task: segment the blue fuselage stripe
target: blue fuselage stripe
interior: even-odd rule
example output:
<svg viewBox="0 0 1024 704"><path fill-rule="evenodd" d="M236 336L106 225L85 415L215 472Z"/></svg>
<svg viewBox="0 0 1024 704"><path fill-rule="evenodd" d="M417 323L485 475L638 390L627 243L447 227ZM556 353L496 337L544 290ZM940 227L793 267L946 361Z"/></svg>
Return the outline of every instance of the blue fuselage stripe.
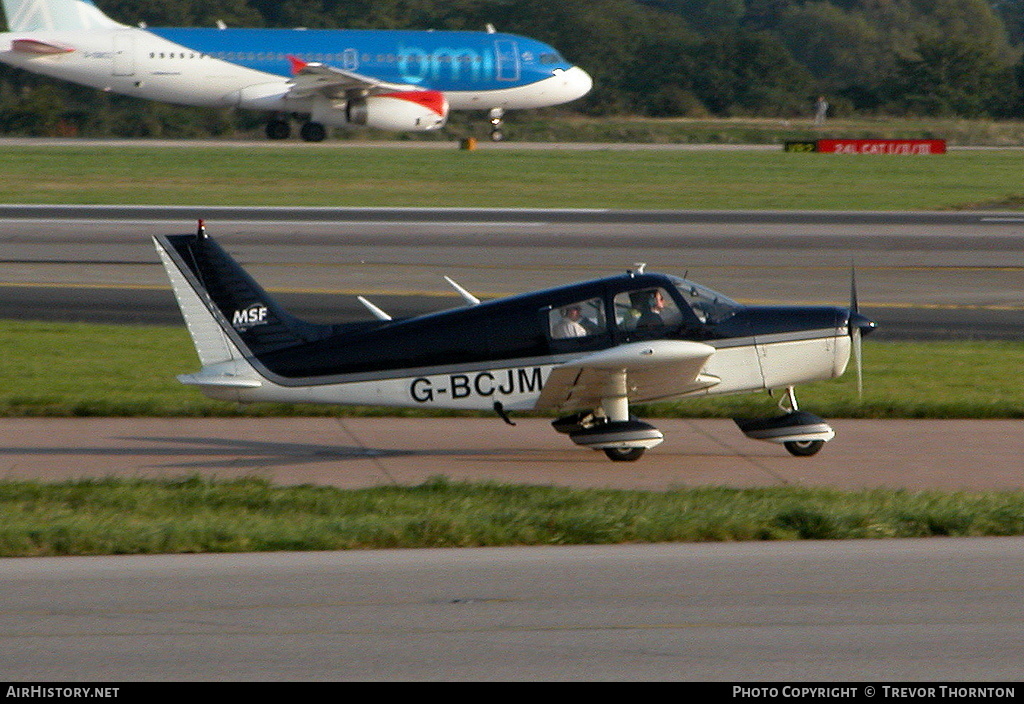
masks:
<svg viewBox="0 0 1024 704"><path fill-rule="evenodd" d="M320 62L388 82L407 84L443 91L480 91L519 87L550 77L554 69L572 68L552 47L532 39L511 34L447 31L241 29L150 28L150 32L167 40L219 59L271 74L288 77L292 73L288 55L309 62Z"/></svg>

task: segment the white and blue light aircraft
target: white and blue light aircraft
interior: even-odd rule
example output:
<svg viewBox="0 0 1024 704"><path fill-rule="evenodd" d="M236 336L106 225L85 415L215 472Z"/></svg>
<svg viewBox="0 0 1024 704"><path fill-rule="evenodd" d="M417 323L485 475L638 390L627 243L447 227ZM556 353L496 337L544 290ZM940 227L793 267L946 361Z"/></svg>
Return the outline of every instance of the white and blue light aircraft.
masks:
<svg viewBox="0 0 1024 704"><path fill-rule="evenodd" d="M466 306L408 318L394 318L361 296L359 300L375 319L335 324L305 322L287 312L208 234L201 220L195 234L157 236L154 241L202 365L198 372L177 377L213 398L242 403L259 401L364 405L434 409L491 410L512 426L508 412L543 411L561 415L551 425L577 445L603 451L612 461L634 461L664 440L661 430L631 415L630 404L759 391L780 392L781 416L736 419L745 436L783 445L794 456L812 456L836 434L824 419L797 407L795 384L839 377L853 356L861 381L861 338L877 325L859 312L852 271L850 308L818 306L745 306L691 280L644 271L643 264L624 274L483 302L449 279Z"/></svg>
<svg viewBox="0 0 1024 704"><path fill-rule="evenodd" d="M331 126L363 126L394 131L430 131L444 126L450 110L488 110L494 141L502 138L501 122L505 110L537 108L565 103L583 97L593 85L586 71L565 61L551 46L522 36L484 31L342 30L130 27L105 16L90 0L2 0L10 32L0 34L0 61L18 68L103 90L167 103L211 107L234 107L270 113L266 131L271 140L290 137L292 117L302 121L300 133L305 141L322 141Z"/></svg>

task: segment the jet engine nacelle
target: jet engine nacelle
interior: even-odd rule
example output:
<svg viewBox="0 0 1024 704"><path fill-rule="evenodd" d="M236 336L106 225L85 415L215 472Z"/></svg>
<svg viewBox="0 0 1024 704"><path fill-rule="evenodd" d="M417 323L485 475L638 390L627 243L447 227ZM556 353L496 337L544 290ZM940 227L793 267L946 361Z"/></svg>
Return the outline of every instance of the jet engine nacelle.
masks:
<svg viewBox="0 0 1024 704"><path fill-rule="evenodd" d="M349 100L346 109L347 123L393 131L426 131L438 129L446 123L449 109L448 103L443 94L438 91L408 91L368 96Z"/></svg>
<svg viewBox="0 0 1024 704"><path fill-rule="evenodd" d="M355 125L394 131L427 131L441 128L446 122L450 105L440 91L403 91L397 92L344 99L316 98L313 102L309 120L324 125L341 127Z"/></svg>

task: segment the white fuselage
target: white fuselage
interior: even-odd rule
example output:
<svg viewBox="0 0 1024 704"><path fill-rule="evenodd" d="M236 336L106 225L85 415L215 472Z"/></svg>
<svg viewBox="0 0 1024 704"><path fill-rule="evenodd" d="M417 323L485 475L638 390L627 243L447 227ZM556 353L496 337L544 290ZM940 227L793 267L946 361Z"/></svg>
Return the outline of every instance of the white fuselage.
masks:
<svg viewBox="0 0 1024 704"><path fill-rule="evenodd" d="M259 374L247 364L228 362L230 374L260 382L258 387L203 387L203 392L214 398L239 402L261 402L316 403L469 410L490 410L498 400L507 411L533 410L555 364L550 359L522 360L517 366L471 369L462 366L448 370L438 368L369 380L294 386L278 384ZM725 341L712 355L701 373L720 379L716 385L676 397L707 396L786 388L797 384L834 378L843 375L850 357L851 341L845 329L828 329L800 335L800 339L786 339L793 336L781 335L757 341ZM187 384L199 375L188 375L179 378ZM630 403L654 400L630 396ZM206 368L207 376L216 370Z"/></svg>
<svg viewBox="0 0 1024 704"><path fill-rule="evenodd" d="M57 54L34 54L10 50L10 40L21 35L13 33L1 35L0 59L13 66L102 90L170 103L214 107L237 106L237 92L247 87L269 83L285 84L285 79L205 56L140 29L126 28L83 32L32 32L33 38L60 46L74 47L73 51Z"/></svg>
<svg viewBox="0 0 1024 704"><path fill-rule="evenodd" d="M237 107L256 110L307 113L312 110L312 100L286 98L290 85L288 77L249 68L178 44L139 28L121 27L77 32L55 32L7 33L0 35L0 61L22 69L107 91L166 103L210 107ZM578 98L590 89L590 77L576 66L534 82L497 89L443 91L451 109L528 109L558 104ZM70 50L63 53L36 53L12 50L12 41L26 37Z"/></svg>

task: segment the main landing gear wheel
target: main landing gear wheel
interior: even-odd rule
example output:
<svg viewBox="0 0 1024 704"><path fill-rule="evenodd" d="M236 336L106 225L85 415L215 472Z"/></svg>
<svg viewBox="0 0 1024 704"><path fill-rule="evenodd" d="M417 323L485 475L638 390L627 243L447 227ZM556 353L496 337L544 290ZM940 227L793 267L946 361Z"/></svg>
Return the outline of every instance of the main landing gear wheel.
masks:
<svg viewBox="0 0 1024 704"><path fill-rule="evenodd" d="M783 443L784 447L794 456L811 456L819 452L824 444L823 440L807 440L805 441L789 441Z"/></svg>
<svg viewBox="0 0 1024 704"><path fill-rule="evenodd" d="M288 121L284 120L274 119L268 122L265 129L267 137L272 140L283 140L288 138L291 133L291 127Z"/></svg>
<svg viewBox="0 0 1024 704"><path fill-rule="evenodd" d="M310 121L303 124L300 131L300 135L303 140L309 142L322 142L326 137L326 129L322 123Z"/></svg>
<svg viewBox="0 0 1024 704"><path fill-rule="evenodd" d="M614 461L637 461L644 453L646 448L640 447L632 447L630 448L604 448L604 451L608 458Z"/></svg>

